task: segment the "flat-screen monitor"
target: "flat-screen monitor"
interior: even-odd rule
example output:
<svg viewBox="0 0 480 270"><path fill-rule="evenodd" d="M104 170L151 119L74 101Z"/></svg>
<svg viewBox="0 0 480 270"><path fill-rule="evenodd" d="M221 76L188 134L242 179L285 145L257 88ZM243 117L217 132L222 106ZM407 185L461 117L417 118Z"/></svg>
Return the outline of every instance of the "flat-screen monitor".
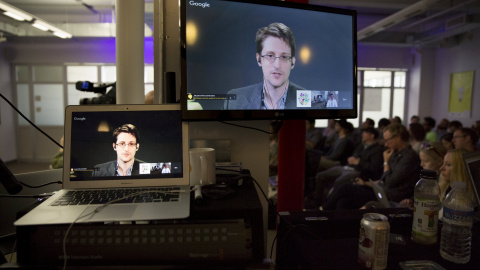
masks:
<svg viewBox="0 0 480 270"><path fill-rule="evenodd" d="M357 80L356 11L321 6L279 1L237 0L230 1L208 0L180 0L181 82L182 120L230 120L332 118L357 118Z"/></svg>

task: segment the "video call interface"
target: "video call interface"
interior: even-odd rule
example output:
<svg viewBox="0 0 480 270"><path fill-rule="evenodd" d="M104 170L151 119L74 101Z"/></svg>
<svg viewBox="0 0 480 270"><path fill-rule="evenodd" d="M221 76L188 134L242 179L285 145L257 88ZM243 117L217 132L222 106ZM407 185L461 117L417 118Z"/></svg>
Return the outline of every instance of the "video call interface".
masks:
<svg viewBox="0 0 480 270"><path fill-rule="evenodd" d="M355 80L354 55L354 24L350 15L264 5L236 2L210 0L202 1L193 1L185 0L186 50L185 48L187 102L189 110L225 110L225 100L235 100L238 96L229 94L230 90L264 82L262 69L257 62L255 38L258 30L272 23L282 23L291 29L295 39L295 64L291 70L288 80L303 89L295 91L296 109L353 109Z"/></svg>
<svg viewBox="0 0 480 270"><path fill-rule="evenodd" d="M93 180L172 178L183 178L183 171L182 167L183 157L181 111L149 111L107 112L73 112L71 142L70 181ZM113 139L113 133L116 128L126 124L134 125L138 132L138 137L129 135L118 139L114 144ZM115 172L118 160L125 161L134 160L130 175L119 175Z"/></svg>

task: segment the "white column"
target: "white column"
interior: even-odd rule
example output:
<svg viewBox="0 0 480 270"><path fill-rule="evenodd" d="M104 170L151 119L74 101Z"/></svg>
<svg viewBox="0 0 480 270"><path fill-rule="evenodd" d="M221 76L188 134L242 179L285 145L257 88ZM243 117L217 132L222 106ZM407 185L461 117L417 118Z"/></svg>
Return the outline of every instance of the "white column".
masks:
<svg viewBox="0 0 480 270"><path fill-rule="evenodd" d="M117 77L116 92L116 98L117 104L144 104L145 100L144 95L144 13L145 5L144 0L116 0L115 6L116 10L116 73Z"/></svg>

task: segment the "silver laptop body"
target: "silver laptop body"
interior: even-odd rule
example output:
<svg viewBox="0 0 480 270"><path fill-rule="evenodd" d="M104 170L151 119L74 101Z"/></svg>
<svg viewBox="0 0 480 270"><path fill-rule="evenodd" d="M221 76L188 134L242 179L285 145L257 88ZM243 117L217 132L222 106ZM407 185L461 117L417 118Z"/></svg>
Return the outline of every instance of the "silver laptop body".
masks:
<svg viewBox="0 0 480 270"><path fill-rule="evenodd" d="M167 105L92 105L70 106L65 109L65 135L63 179L63 188L31 211L15 222L15 226L95 222L121 222L187 218L190 212L190 197L188 141L188 123L182 122L180 104L171 104ZM139 194L158 194L179 195L173 201L153 202L144 203L140 202L102 204L89 204L59 205L59 199L68 192L84 190L121 190L135 188ZM114 143L113 130L125 124L134 125L138 131L138 139L136 143ZM136 148L134 155L135 162L129 175L123 176L115 175L115 170L105 169L108 164L118 169L118 160L131 154L120 153L120 148L129 150ZM168 191L156 190L149 192L144 189L164 188Z"/></svg>
<svg viewBox="0 0 480 270"><path fill-rule="evenodd" d="M467 153L463 154L463 160L469 176L469 180L471 183L474 194L476 200L477 210L474 214L474 219L480 222L480 210L477 209L480 205L480 150L475 152Z"/></svg>

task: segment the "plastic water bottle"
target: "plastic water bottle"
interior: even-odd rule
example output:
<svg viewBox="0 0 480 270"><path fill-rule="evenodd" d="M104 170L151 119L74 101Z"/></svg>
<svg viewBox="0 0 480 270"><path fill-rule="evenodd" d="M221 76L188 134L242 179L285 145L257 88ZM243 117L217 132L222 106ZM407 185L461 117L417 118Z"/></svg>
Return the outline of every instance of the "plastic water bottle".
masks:
<svg viewBox="0 0 480 270"><path fill-rule="evenodd" d="M453 182L453 189L448 194L444 202L443 213L443 226L441 232L440 255L445 259L452 262L465 264L470 260L471 252L471 243L472 235L471 231L473 223L473 211L474 203L466 191L466 182Z"/></svg>
<svg viewBox="0 0 480 270"><path fill-rule="evenodd" d="M414 242L421 244L433 244L437 243L438 219L438 213L441 207L440 200L440 188L437 181L437 172L430 170L423 170L421 173L421 178L417 183L414 190L414 208L412 228L412 233L411 237Z"/></svg>

